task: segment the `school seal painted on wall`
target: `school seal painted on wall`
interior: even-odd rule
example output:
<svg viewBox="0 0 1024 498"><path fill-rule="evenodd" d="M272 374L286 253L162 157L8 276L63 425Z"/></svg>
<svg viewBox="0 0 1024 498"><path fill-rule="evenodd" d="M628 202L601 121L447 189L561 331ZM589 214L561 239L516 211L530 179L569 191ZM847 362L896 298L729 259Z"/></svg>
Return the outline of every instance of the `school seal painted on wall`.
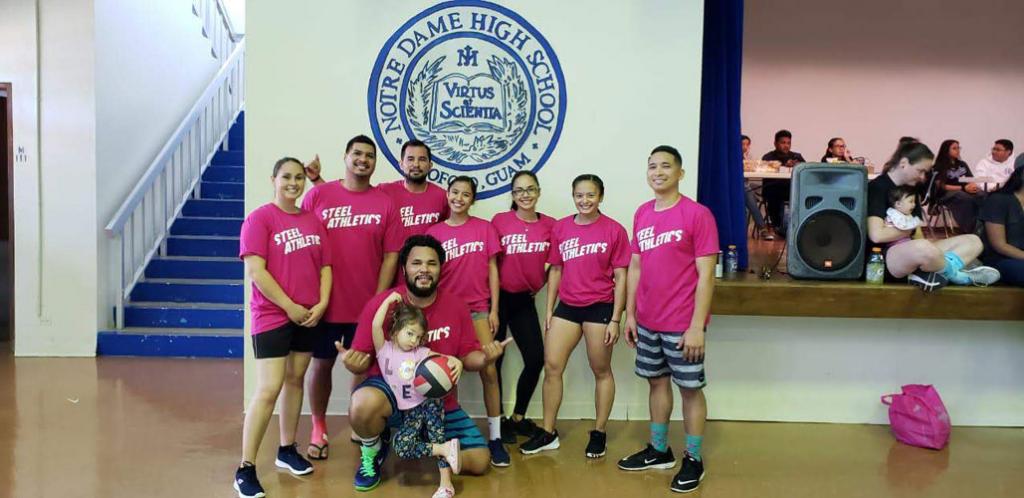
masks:
<svg viewBox="0 0 1024 498"><path fill-rule="evenodd" d="M540 32L512 10L486 1L458 0L438 4L421 12L401 26L385 43L377 58L369 81L368 102L370 124L381 153L400 171L400 148L409 139L420 139L432 148L434 166L428 179L445 187L453 176L466 174L478 180L479 198L487 198L509 191L511 175L520 170L540 171L555 149L562 129L566 107L565 82L557 56Z"/></svg>

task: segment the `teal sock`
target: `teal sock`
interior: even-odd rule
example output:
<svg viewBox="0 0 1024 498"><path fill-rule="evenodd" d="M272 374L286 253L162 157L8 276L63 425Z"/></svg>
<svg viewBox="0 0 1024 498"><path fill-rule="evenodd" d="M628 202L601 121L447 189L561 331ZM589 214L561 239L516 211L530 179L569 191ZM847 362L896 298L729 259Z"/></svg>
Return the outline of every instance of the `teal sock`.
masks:
<svg viewBox="0 0 1024 498"><path fill-rule="evenodd" d="M701 453L701 449L703 437L701 436L695 436L687 434L686 437L686 443L687 453L692 456L695 460L700 461L702 460Z"/></svg>
<svg viewBox="0 0 1024 498"><path fill-rule="evenodd" d="M942 272L945 277L951 282L958 285L969 285L971 282L969 276L962 271L965 265L961 258L958 255L951 251L944 252L944 257L946 261L946 265Z"/></svg>
<svg viewBox="0 0 1024 498"><path fill-rule="evenodd" d="M667 439L668 427L668 423L650 423L651 439L650 443L658 452L666 452L668 445Z"/></svg>

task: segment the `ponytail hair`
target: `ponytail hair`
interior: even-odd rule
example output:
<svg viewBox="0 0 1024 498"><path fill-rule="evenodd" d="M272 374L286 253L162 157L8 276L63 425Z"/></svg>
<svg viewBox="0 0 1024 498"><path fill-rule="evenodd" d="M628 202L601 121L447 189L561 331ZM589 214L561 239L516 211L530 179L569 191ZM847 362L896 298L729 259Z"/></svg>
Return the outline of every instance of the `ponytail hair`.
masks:
<svg viewBox="0 0 1024 498"><path fill-rule="evenodd" d="M907 159L911 165L922 160L933 160L935 157L931 150L925 144L918 142L907 142L899 146L884 166L883 173L887 173L894 169L899 164L902 159Z"/></svg>

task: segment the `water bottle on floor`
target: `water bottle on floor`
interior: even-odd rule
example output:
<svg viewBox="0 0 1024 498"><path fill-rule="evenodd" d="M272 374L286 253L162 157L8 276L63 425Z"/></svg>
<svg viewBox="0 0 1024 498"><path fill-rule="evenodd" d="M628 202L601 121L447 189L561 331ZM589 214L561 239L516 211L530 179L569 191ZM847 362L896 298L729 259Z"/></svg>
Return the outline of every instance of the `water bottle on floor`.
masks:
<svg viewBox="0 0 1024 498"><path fill-rule="evenodd" d="M866 283L874 285L881 285L884 281L885 268L884 257L879 247L874 247L866 267Z"/></svg>
<svg viewBox="0 0 1024 498"><path fill-rule="evenodd" d="M738 270L738 254L735 245L730 244L728 247L728 251L725 260L725 272L728 277L735 276Z"/></svg>

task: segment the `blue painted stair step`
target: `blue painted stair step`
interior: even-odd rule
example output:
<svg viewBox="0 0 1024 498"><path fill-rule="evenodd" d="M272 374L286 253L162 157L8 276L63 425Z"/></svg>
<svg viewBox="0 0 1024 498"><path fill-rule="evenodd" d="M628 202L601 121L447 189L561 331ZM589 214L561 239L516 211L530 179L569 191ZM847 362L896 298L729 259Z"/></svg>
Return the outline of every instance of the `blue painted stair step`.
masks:
<svg viewBox="0 0 1024 498"><path fill-rule="evenodd" d="M238 236L240 233L241 225L243 220L239 218L211 218L189 217L180 217L174 221L170 231L171 235L207 235Z"/></svg>
<svg viewBox="0 0 1024 498"><path fill-rule="evenodd" d="M168 254L172 256L203 256L234 257L238 255L240 243L239 237L216 236L173 236L168 238L167 247Z"/></svg>
<svg viewBox="0 0 1024 498"><path fill-rule="evenodd" d="M242 279L244 271L243 264L237 257L233 258L228 257L210 258L180 257L169 256L167 257L153 259L146 268L145 277L150 279L165 278L231 279Z"/></svg>
<svg viewBox="0 0 1024 498"><path fill-rule="evenodd" d="M201 199L217 199L244 200L244 183L236 182L213 182L203 181L201 185Z"/></svg>
<svg viewBox="0 0 1024 498"><path fill-rule="evenodd" d="M244 201L240 200L198 199L191 199L186 202L182 212L183 216L198 217L221 217L240 218L244 217Z"/></svg>
<svg viewBox="0 0 1024 498"><path fill-rule="evenodd" d="M244 151L238 150L232 150L226 151L222 150L215 153L211 164L215 166L225 165L230 166L242 166L244 163Z"/></svg>
<svg viewBox="0 0 1024 498"><path fill-rule="evenodd" d="M125 308L125 325L129 327L192 328L240 328L244 326L243 310L241 305L196 303L171 303L145 302L128 304Z"/></svg>
<svg viewBox="0 0 1024 498"><path fill-rule="evenodd" d="M131 294L131 303L137 303L149 301L157 302L198 303L243 304L244 299L243 294L244 290L242 281L236 280L169 279L149 279L136 284Z"/></svg>

